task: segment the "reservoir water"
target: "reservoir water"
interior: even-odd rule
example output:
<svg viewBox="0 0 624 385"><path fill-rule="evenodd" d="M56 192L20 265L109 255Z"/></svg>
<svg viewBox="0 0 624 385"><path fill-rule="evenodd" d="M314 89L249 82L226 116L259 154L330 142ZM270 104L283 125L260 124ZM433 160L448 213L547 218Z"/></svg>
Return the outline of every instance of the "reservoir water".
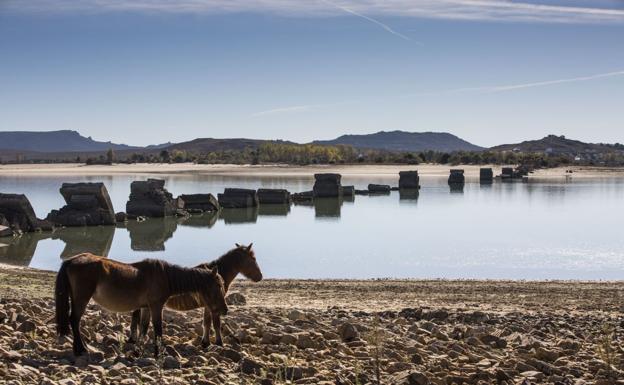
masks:
<svg viewBox="0 0 624 385"><path fill-rule="evenodd" d="M422 178L420 194L401 196L398 191L387 195L356 196L353 201L325 199L311 205L267 206L246 210L226 210L214 215L205 214L182 218L150 219L118 226L58 229L53 233L26 234L17 238L0 238L0 262L52 270L59 268L62 257L88 251L123 261L134 261L146 258L162 258L182 265L191 266L217 257L238 243L254 243L258 260L267 278L407 278L560 279L603 280L624 279L624 179L610 178L573 181L538 181L527 183L499 183L480 185L478 181L468 180L462 192L450 191L445 178ZM26 193L40 219L44 218L50 210L60 208L64 202L58 190L63 182L105 182L116 211L125 211L131 181L148 179L148 175L116 175L112 176L0 176L0 193ZM166 180L166 188L175 196L185 193L220 193L225 187L268 188L285 188L292 192L312 190L313 177L236 177L201 175L158 175ZM369 182L397 185L397 178L385 176L363 178L343 177L343 185L352 184L363 190Z"/></svg>

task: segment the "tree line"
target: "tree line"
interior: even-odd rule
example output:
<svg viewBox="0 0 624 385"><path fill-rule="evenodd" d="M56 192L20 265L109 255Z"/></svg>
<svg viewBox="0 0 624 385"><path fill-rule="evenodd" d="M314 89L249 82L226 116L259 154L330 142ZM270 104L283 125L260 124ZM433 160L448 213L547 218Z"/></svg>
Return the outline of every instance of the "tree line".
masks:
<svg viewBox="0 0 624 385"><path fill-rule="evenodd" d="M329 146L325 145L266 142L261 144L256 148L249 147L242 150L226 150L206 152L193 152L175 149L144 153L136 152L118 159L112 150L96 159L86 159L87 164L110 164L114 162L137 163L180 163L191 162L199 164L273 164L277 163L295 165L332 164L413 164L426 163L456 165L463 164L479 165L490 164L504 165L521 164L537 168L545 168L563 166L574 164L601 166L624 166L624 153L620 151L603 154L594 154L575 160L576 155L562 154L530 153L506 151L463 151L445 152L437 151L403 152L368 149L357 149L351 146L343 145Z"/></svg>

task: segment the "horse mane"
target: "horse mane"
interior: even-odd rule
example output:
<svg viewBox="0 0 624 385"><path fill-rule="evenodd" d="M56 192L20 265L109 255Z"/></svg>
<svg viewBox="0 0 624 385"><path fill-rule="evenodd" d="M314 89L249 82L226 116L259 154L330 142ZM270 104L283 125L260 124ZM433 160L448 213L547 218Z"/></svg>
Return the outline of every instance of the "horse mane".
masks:
<svg viewBox="0 0 624 385"><path fill-rule="evenodd" d="M211 269L217 267L219 273L222 275L239 267L242 260L246 258L247 254L244 247L235 247L216 259L210 262L201 264L197 266L198 268ZM251 250L252 256L253 254L253 250Z"/></svg>
<svg viewBox="0 0 624 385"><path fill-rule="evenodd" d="M215 277L211 272L204 269L196 268L188 268L173 264L160 260L148 260L144 261L155 265L163 271L166 277L171 294L179 294L193 292L203 291L206 286L209 282L215 281Z"/></svg>

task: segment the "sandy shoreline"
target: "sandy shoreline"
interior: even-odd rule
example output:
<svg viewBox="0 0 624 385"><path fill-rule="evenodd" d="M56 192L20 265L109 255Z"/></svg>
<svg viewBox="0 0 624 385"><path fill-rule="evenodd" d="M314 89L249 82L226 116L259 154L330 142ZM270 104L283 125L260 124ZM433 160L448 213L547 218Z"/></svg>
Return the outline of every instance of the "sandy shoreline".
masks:
<svg viewBox="0 0 624 385"><path fill-rule="evenodd" d="M197 342L201 330L201 313L197 310L184 313L165 310L165 352L159 361L152 358L151 344L130 344L123 337L129 326L129 315L115 315L91 304L83 320L83 328L92 351L89 357L73 358L70 342L56 343L53 321L54 307L52 296L54 273L26 268L16 269L0 266L0 383L62 385L99 383L116 384L138 384L145 383L218 385L259 384L274 385L294 383L331 385L384 384L408 385L495 384L624 384L624 318L624 282L424 281L383 281L265 280L257 283L237 279L230 291L242 294L247 304L233 305L224 320L224 347L202 348Z"/></svg>
<svg viewBox="0 0 624 385"><path fill-rule="evenodd" d="M204 165L188 163L181 164L117 164L110 166L99 165L87 166L83 164L46 164L0 165L0 176L9 176L13 175L26 176L59 175L113 175L117 174L192 175L210 175L261 176L311 176L316 173L333 172L352 177L361 176L396 176L399 171L416 169L422 177L447 177L450 168L464 168L467 178L478 178L480 167L492 167L495 174L500 174L501 166L491 165L487 166L463 165L452 166L446 165L421 164L417 165L329 165L317 166L259 165ZM624 168L575 167L575 166L538 170L530 177L539 178L597 178L624 177ZM572 174L565 172L572 169Z"/></svg>

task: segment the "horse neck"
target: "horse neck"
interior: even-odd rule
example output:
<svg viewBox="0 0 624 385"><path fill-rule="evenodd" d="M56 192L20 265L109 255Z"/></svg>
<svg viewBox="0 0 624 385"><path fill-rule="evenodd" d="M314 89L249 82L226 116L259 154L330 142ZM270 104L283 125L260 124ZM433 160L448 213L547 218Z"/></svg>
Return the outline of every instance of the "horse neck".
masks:
<svg viewBox="0 0 624 385"><path fill-rule="evenodd" d="M214 263L218 267L218 271L224 281L224 285L226 292L235 278L241 271L241 256L234 252L230 252L216 260Z"/></svg>
<svg viewBox="0 0 624 385"><path fill-rule="evenodd" d="M207 274L202 274L202 272L195 269L189 269L174 265L170 265L165 268L165 272L167 276L170 295L183 294L198 291L207 284L206 280L211 278L211 276Z"/></svg>

